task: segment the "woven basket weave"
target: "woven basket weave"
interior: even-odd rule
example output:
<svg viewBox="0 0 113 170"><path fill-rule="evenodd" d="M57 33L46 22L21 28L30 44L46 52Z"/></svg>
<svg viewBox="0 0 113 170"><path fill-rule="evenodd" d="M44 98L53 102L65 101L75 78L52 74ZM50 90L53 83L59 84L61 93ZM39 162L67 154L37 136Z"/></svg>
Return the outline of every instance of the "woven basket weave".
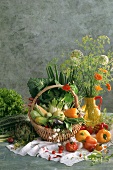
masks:
<svg viewBox="0 0 113 170"><path fill-rule="evenodd" d="M65 129L62 131L58 132L58 134L55 138L53 137L55 133L53 129L44 127L44 126L39 125L31 118L30 113L33 109L36 102L39 97L46 91L53 88L61 88L64 86L62 85L51 85L53 86L48 86L38 93L35 98L34 98L28 113L28 115L32 125L39 136L44 140L52 142L58 142L58 141L62 142L67 140L71 138L69 137L75 136L75 134L79 131L81 126L80 124L76 124L72 126L72 132L67 129ZM78 97L72 90L71 88L70 91L73 96L76 109L78 106Z"/></svg>

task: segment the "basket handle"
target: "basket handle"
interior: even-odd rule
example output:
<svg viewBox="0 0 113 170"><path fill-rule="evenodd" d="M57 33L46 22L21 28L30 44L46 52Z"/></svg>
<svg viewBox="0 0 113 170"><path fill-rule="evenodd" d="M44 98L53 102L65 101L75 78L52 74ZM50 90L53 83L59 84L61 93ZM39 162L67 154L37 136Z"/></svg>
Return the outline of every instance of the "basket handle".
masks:
<svg viewBox="0 0 113 170"><path fill-rule="evenodd" d="M42 94L48 90L52 89L53 88L62 88L63 86L64 85L56 84L58 85L53 85L45 87L44 89L37 94L33 100L32 104L31 105L31 109L32 111L34 106L36 102L36 101ZM69 90L74 98L75 108L78 108L79 104L78 101L78 97L70 87L70 90Z"/></svg>

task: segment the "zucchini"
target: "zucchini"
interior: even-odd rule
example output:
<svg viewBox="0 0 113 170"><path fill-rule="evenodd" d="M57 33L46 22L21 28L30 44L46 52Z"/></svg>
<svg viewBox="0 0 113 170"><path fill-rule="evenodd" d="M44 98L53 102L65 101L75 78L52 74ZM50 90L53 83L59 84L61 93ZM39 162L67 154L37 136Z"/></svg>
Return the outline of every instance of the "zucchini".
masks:
<svg viewBox="0 0 113 170"><path fill-rule="evenodd" d="M5 135L0 135L0 139L3 139L9 137L9 134L3 134Z"/></svg>
<svg viewBox="0 0 113 170"><path fill-rule="evenodd" d="M5 124L6 123L11 123L12 121L16 121L27 120L28 118L28 116L26 115L17 115L13 116L9 116L1 118L0 122L0 126Z"/></svg>
<svg viewBox="0 0 113 170"><path fill-rule="evenodd" d="M14 116L9 116L5 117L0 120L0 134L3 135L9 133L7 134L12 134L12 133L15 129L16 124L20 123L21 122L26 122L27 121L28 123L28 116L26 115L16 115Z"/></svg>
<svg viewBox="0 0 113 170"><path fill-rule="evenodd" d="M0 142L5 142L9 139L7 138L2 138L4 139L0 139Z"/></svg>

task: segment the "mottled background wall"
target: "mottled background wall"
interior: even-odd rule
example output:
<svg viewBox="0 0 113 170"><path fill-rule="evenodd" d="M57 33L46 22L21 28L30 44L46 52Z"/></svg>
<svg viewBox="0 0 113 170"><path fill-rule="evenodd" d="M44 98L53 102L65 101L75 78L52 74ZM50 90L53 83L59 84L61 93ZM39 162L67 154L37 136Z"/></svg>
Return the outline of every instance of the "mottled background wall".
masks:
<svg viewBox="0 0 113 170"><path fill-rule="evenodd" d="M46 77L46 73L45 66L51 59L55 57L60 58L63 52L68 53L75 49L75 40L78 39L87 34L91 34L92 36L96 36L106 34L111 40L111 50L113 45L113 0L53 0L0 0L0 87L5 87L14 89L23 96L24 99L30 96L27 84L30 77ZM113 91L105 94L104 95L103 107L107 108L109 112L113 111ZM113 82L112 87L113 89Z"/></svg>

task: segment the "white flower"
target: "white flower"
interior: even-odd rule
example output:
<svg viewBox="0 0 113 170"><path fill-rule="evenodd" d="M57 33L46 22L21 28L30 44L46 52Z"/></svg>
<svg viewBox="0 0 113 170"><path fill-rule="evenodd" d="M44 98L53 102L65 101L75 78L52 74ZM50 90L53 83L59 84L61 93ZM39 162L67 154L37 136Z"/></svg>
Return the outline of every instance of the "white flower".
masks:
<svg viewBox="0 0 113 170"><path fill-rule="evenodd" d="M54 138L56 138L56 135L51 136Z"/></svg>
<svg viewBox="0 0 113 170"><path fill-rule="evenodd" d="M57 140L58 144L60 141L58 138Z"/></svg>
<svg viewBox="0 0 113 170"><path fill-rule="evenodd" d="M55 130L58 132L60 132L60 128L59 128Z"/></svg>
<svg viewBox="0 0 113 170"><path fill-rule="evenodd" d="M58 146L61 146L63 144L59 143L58 142Z"/></svg>
<svg viewBox="0 0 113 170"><path fill-rule="evenodd" d="M51 135L50 137L49 135L49 139L52 139Z"/></svg>
<svg viewBox="0 0 113 170"><path fill-rule="evenodd" d="M79 60L83 55L83 53L79 50L75 49L71 54L70 58L73 60L78 61L79 61Z"/></svg>
<svg viewBox="0 0 113 170"><path fill-rule="evenodd" d="M55 136L58 136L58 133L55 133Z"/></svg>
<svg viewBox="0 0 113 170"><path fill-rule="evenodd" d="M54 132L56 132L56 129L53 129Z"/></svg>
<svg viewBox="0 0 113 170"><path fill-rule="evenodd" d="M74 136L70 138L70 142L76 142L76 138Z"/></svg>
<svg viewBox="0 0 113 170"><path fill-rule="evenodd" d="M104 65L108 64L109 60L107 56L105 55L101 55L99 58L99 62L103 65Z"/></svg>

